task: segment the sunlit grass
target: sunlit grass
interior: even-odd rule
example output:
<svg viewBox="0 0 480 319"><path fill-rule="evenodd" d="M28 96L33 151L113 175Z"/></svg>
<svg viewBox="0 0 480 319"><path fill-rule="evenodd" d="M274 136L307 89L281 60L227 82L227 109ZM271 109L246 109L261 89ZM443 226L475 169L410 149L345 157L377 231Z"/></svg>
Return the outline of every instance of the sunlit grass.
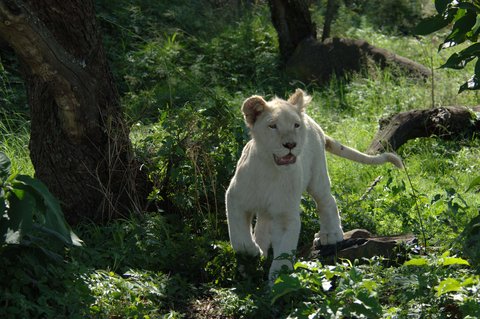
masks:
<svg viewBox="0 0 480 319"><path fill-rule="evenodd" d="M12 174L24 174L33 176L34 172L33 166L30 159L28 146L30 133L30 126L29 121L25 119L22 115L15 113L4 113L0 113L0 151L6 154L11 159L11 170Z"/></svg>

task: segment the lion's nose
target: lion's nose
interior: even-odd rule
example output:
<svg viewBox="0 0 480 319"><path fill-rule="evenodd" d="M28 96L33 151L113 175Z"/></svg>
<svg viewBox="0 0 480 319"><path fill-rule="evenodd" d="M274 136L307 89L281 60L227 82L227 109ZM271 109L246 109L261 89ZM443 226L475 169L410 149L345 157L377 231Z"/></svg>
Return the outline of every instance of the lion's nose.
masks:
<svg viewBox="0 0 480 319"><path fill-rule="evenodd" d="M296 143L292 142L287 142L289 143L284 143L283 146L288 149L291 150L296 147Z"/></svg>

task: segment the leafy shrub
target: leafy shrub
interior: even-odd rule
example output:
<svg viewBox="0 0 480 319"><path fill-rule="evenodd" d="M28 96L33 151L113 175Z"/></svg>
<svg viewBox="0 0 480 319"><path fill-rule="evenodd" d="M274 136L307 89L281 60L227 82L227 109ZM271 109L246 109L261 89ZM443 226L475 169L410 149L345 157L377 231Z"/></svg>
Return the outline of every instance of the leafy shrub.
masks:
<svg viewBox="0 0 480 319"><path fill-rule="evenodd" d="M0 153L0 180L1 184L0 199L0 210L3 214L0 218L0 234L2 247L6 244L19 244L41 248L46 252L50 252L50 248L54 242L66 245L81 245L81 240L71 231L70 227L65 220L58 201L48 190L44 184L40 181L25 175L10 175L10 161L4 153ZM51 236L56 239L52 243Z"/></svg>
<svg viewBox="0 0 480 319"><path fill-rule="evenodd" d="M95 301L90 306L90 315L94 318L116 317L135 318L143 318L153 316L159 312L162 304L162 299L166 294L166 286L168 282L168 278L164 275L160 274L151 274L147 272L139 272L131 270L120 276L113 272L101 271L97 271L84 278L90 288Z"/></svg>
<svg viewBox="0 0 480 319"><path fill-rule="evenodd" d="M0 296L0 317L55 317L65 315L74 318L82 318L83 308L82 301L87 300L88 292L82 282L77 280L74 274L76 266L63 263L65 254L65 246L80 246L82 242L72 231L66 222L58 202L40 181L25 175L10 175L10 161L4 153L0 153L0 257L2 270L0 277L1 288L3 292Z"/></svg>
<svg viewBox="0 0 480 319"><path fill-rule="evenodd" d="M149 127L150 134L140 139L136 142L138 152L150 170L150 176L155 185L152 199L163 204L167 203L166 208L175 210L180 212L192 222L194 230L204 228L215 233L224 228L223 207L223 191L222 186L227 184L230 177L233 173L236 161L239 155L239 145L243 144L246 137L240 118L234 119L233 112L224 107L232 103L221 98L203 106L187 104L181 109L166 109L156 124ZM225 122L230 122L230 126L224 126Z"/></svg>
<svg viewBox="0 0 480 319"><path fill-rule="evenodd" d="M405 318L412 316L426 318L450 317L461 318L469 317L474 318L478 317L480 309L478 291L480 283L480 277L472 273L466 260L453 256L447 252L439 257L422 258L418 257L405 262L404 266L397 268L384 268L379 261L372 259L368 265L337 264L333 266L324 266L318 262L296 262L294 272L281 274L276 281L272 289L272 304L279 306L283 317L312 318L336 318L345 317L366 318Z"/></svg>
<svg viewBox="0 0 480 319"><path fill-rule="evenodd" d="M480 29L477 22L480 15L480 8L476 1L435 0L435 6L437 13L433 16L429 17L420 22L415 30L418 35L426 35L440 30L446 27L451 28L450 33L445 37L438 50L442 50L454 47L467 41L473 43L459 52L454 52L441 67L443 68L464 69L468 63L473 60L477 59L473 76L466 82L460 86L459 93L466 90L476 90L480 89L480 58L480 44L478 43L478 37L480 33Z"/></svg>

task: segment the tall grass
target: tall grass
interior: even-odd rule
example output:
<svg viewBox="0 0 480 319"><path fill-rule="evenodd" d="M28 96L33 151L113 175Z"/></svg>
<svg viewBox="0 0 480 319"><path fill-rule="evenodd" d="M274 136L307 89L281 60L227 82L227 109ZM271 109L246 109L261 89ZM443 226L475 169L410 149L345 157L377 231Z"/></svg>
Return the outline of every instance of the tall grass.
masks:
<svg viewBox="0 0 480 319"><path fill-rule="evenodd" d="M12 112L0 111L0 151L6 154L12 160L12 174L19 174L19 173L33 176L34 172L33 166L30 160L29 153L28 144L30 132L30 126L28 121L23 114Z"/></svg>

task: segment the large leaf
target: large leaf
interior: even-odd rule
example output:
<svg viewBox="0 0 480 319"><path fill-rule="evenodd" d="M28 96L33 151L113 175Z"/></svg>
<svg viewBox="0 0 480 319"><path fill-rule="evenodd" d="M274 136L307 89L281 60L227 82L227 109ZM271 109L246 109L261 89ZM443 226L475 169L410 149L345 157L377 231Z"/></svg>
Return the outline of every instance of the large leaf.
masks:
<svg viewBox="0 0 480 319"><path fill-rule="evenodd" d="M451 18L446 18L442 15L439 14L434 16L423 19L414 29L414 33L418 35L427 35L434 32L439 30L445 27L452 21L453 17Z"/></svg>
<svg viewBox="0 0 480 319"><path fill-rule="evenodd" d="M442 261L442 265L444 266L457 265L461 265L470 266L469 262L466 260L462 258L456 257L444 257Z"/></svg>
<svg viewBox="0 0 480 319"><path fill-rule="evenodd" d="M464 68L466 64L480 55L480 43L476 43L471 45L465 49L457 53L453 53L448 59L440 68L447 68L460 69Z"/></svg>
<svg viewBox="0 0 480 319"><path fill-rule="evenodd" d="M434 288L437 290L437 297L449 292L456 292L461 290L462 286L460 282L456 279L452 278L447 278L443 280Z"/></svg>
<svg viewBox="0 0 480 319"><path fill-rule="evenodd" d="M276 280L272 288L273 297L271 301L272 305L280 298L291 293L301 290L302 286L300 281L297 277L293 277L285 274L281 274Z"/></svg>
<svg viewBox="0 0 480 319"><path fill-rule="evenodd" d="M476 76L478 75L473 75L469 80L460 86L459 93L460 93L466 90L478 90L480 87L480 77Z"/></svg>
<svg viewBox="0 0 480 319"><path fill-rule="evenodd" d="M423 258L414 258L410 260L409 260L404 263L404 266L423 266L428 265L428 263L427 259Z"/></svg>
<svg viewBox="0 0 480 319"><path fill-rule="evenodd" d="M65 243L79 246L83 244L80 239L73 233L65 219L58 200L53 196L45 185L40 181L29 176L24 175L20 175L16 177L17 182L16 186L22 188L26 191L31 193L36 199L37 208L35 214L36 222L48 229L50 233L54 235Z"/></svg>
<svg viewBox="0 0 480 319"><path fill-rule="evenodd" d="M31 231L33 223L33 210L35 207L35 200L33 196L24 190L18 189L13 189L8 198L9 204L9 208L6 215L2 220L2 230L3 242L11 244L17 244L21 242L23 235Z"/></svg>
<svg viewBox="0 0 480 319"><path fill-rule="evenodd" d="M439 50L447 48L463 43L466 39L468 34L472 29L476 23L476 13L470 10L466 11L462 9L463 10L458 10L457 18L458 18L454 24L451 33L445 38L444 43L440 46Z"/></svg>

